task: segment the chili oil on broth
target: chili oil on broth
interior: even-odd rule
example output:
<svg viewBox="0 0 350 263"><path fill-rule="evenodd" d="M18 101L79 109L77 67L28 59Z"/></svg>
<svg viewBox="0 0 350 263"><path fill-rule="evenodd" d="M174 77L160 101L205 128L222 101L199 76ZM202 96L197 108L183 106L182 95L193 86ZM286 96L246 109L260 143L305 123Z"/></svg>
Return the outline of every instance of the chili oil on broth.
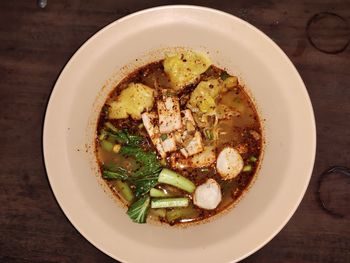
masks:
<svg viewBox="0 0 350 263"><path fill-rule="evenodd" d="M236 111L229 118L218 121L218 138L215 144L215 152L216 158L220 151L226 147L236 147L241 155L245 165L251 167L249 171L239 173L234 179L225 180L218 174L215 164L208 167L180 169L172 165L170 156L164 159L162 165L176 172L189 179L197 186L201 185L209 178L213 178L221 186L222 199L218 206L212 210L201 209L194 205L192 195L175 187L160 183L156 188L171 193L171 197L187 197L190 201L186 217L168 223L166 216L155 209L149 209L148 219L162 223L173 225L185 225L206 221L234 206L248 188L252 181L257 171L261 157L263 139L261 123L253 102L245 91L243 87L238 84L221 95L217 103L232 108ZM212 79L227 77L227 71L212 65L192 84L188 85L182 90L174 93L170 79L164 71L163 59L146 65L135 70L122 80L110 94L100 114L97 126L97 135L105 127L105 123L109 121L117 130L126 130L131 134L139 135L142 139L141 148L146 151L157 152L145 128L142 124L142 120L135 120L130 117L123 119L108 119L108 104L118 99L122 91L126 89L130 83L141 83L153 89L155 102L149 111L157 111L156 102L161 99L165 89L171 95L178 94L181 109L185 109L191 95L198 83ZM140 165L132 158L123 156L122 154L104 151L97 136L96 141L96 153L101 173L103 173L103 167L112 163L130 170L135 170ZM117 198L127 206L128 204L120 193L115 180L106 180L108 186ZM208 143L201 129L204 144ZM176 209L166 208L166 214ZM135 190L131 185L131 191Z"/></svg>

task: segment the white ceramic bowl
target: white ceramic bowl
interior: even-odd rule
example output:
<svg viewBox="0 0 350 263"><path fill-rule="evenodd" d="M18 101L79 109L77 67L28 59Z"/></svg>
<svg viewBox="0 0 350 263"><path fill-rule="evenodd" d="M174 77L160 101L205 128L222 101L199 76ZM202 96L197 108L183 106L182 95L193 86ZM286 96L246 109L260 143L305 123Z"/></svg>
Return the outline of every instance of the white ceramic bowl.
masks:
<svg viewBox="0 0 350 263"><path fill-rule="evenodd" d="M314 115L308 95L302 80L289 59L274 42L256 28L234 16L212 9L190 6L166 6L146 10L133 14L114 22L97 33L78 50L63 70L53 90L46 114L43 140L45 161L48 177L56 199L66 215L78 231L95 246L113 258L126 262L232 262L241 260L260 248L276 235L291 217L302 199L310 178L314 162L316 140ZM93 135L98 112L108 93L122 77L136 67L162 57L164 51L179 46L208 52L214 63L241 77L256 101L262 117L265 121L265 135L266 143L265 154L257 181L235 208L225 215L209 223L182 229L132 223L123 210L99 184L93 153Z"/></svg>

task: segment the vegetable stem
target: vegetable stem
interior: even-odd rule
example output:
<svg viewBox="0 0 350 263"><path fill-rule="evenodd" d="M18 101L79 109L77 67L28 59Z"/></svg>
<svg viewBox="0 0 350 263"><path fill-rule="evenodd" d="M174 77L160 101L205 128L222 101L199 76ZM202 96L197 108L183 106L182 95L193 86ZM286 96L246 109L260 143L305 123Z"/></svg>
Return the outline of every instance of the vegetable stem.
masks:
<svg viewBox="0 0 350 263"><path fill-rule="evenodd" d="M102 175L104 179L108 179L113 180L113 179L124 180L128 179L128 175L123 171L120 168L118 171L114 171L104 170L103 171Z"/></svg>
<svg viewBox="0 0 350 263"><path fill-rule="evenodd" d="M166 215L166 209L162 208L158 209L152 209L150 210L150 214L155 216L164 218Z"/></svg>
<svg viewBox="0 0 350 263"><path fill-rule="evenodd" d="M190 218L194 218L198 216L198 214L199 214L197 210L191 206L183 208L175 208L170 211L167 211L166 218L169 223L170 223L178 219Z"/></svg>
<svg viewBox="0 0 350 263"><path fill-rule="evenodd" d="M106 140L102 140L101 139L100 144L103 150L110 152L114 149L113 148L114 144Z"/></svg>
<svg viewBox="0 0 350 263"><path fill-rule="evenodd" d="M180 175L175 172L165 168L160 172L158 180L159 184L160 183L168 184L174 186L183 190L190 193L193 193L196 187L194 183L188 179Z"/></svg>
<svg viewBox="0 0 350 263"><path fill-rule="evenodd" d="M256 160L258 159L254 156L251 156L249 159L249 161L254 162L258 161Z"/></svg>
<svg viewBox="0 0 350 263"><path fill-rule="evenodd" d="M105 139L106 139L107 135L108 135L106 131L103 129L100 131L100 135L98 137L99 140L101 141Z"/></svg>
<svg viewBox="0 0 350 263"><path fill-rule="evenodd" d="M205 133L205 137L209 140L212 140L214 136L213 135L212 131L210 130L205 130L204 133Z"/></svg>
<svg viewBox="0 0 350 263"><path fill-rule="evenodd" d="M118 130L113 124L109 122L105 122L104 126L105 124L105 128L106 127L111 130L111 131L116 133L117 131L118 133Z"/></svg>
<svg viewBox="0 0 350 263"><path fill-rule="evenodd" d="M189 204L189 199L184 197L182 198L167 198L153 199L151 202L151 208L164 208L181 207L187 207Z"/></svg>
<svg viewBox="0 0 350 263"><path fill-rule="evenodd" d="M169 194L168 194L161 190L154 188L153 187L150 191L150 196L153 197L169 197Z"/></svg>
<svg viewBox="0 0 350 263"><path fill-rule="evenodd" d="M117 180L115 183L115 185L119 194L129 203L131 203L134 198L134 197L133 193L131 189L127 183L120 181L122 180Z"/></svg>

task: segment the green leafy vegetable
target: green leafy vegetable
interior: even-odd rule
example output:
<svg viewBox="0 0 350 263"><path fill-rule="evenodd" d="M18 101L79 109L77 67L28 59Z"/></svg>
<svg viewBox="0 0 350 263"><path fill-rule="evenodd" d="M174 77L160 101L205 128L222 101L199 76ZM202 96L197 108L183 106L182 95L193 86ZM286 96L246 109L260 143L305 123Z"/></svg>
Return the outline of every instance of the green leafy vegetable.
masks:
<svg viewBox="0 0 350 263"><path fill-rule="evenodd" d="M160 162L159 162L155 153L153 152L147 152L138 147L133 147L125 146L121 148L120 153L127 156L131 156L135 158L137 162L139 162L141 166L138 170L134 171L133 176L136 177L144 177L152 175L157 174L160 172L161 168Z"/></svg>
<svg viewBox="0 0 350 263"><path fill-rule="evenodd" d="M127 213L134 222L141 223L145 223L145 219L147 215L150 201L149 195L145 195L157 184L158 179L158 175L161 168L155 155L151 152L145 152L140 148L125 146L121 150L122 153L129 156L133 156L140 163L149 165L149 167L145 166L141 166L139 169L132 173L129 172L124 168L113 165L105 166L103 172L103 178L113 180L119 180L117 185L120 189L122 196L129 202L136 198L137 201L131 205ZM135 186L134 194L128 185L131 184Z"/></svg>
<svg viewBox="0 0 350 263"><path fill-rule="evenodd" d="M150 204L150 198L148 194L153 187L158 183L159 174L162 168L160 162L158 161L156 153L148 151L144 151L140 146L142 139L140 136L130 134L125 130L117 130L111 123L107 122L105 125L108 130L104 130L104 132L108 138L108 140L112 139L122 145L119 153L125 156L134 158L139 166L138 168L132 171L129 171L122 167L114 165L104 166L103 171L103 178L109 180L117 180L116 185L119 189L123 197L129 202L136 200L129 208L127 213L134 222L141 223L145 223ZM134 186L134 191L131 190L130 185Z"/></svg>
<svg viewBox="0 0 350 263"><path fill-rule="evenodd" d="M120 130L113 125L112 123L108 122L104 123L105 127L100 132L99 139L102 140L108 138L113 140L119 143L120 144L128 146L135 146L133 147L140 145L143 140L141 136L129 134L127 130L123 129L124 130Z"/></svg>
<svg viewBox="0 0 350 263"><path fill-rule="evenodd" d="M128 177L127 173L123 172L121 169L123 168L120 168L120 170L116 171L103 170L103 171L102 175L104 179L115 180L115 179L122 180L128 180L129 177Z"/></svg>
<svg viewBox="0 0 350 263"><path fill-rule="evenodd" d="M120 153L124 155L134 157L136 161L141 165L136 171L129 172L125 169L121 167L104 167L103 174L103 178L108 179L113 179L126 180L134 185L135 185L135 195L137 198L149 192L157 183L159 173L161 169L161 165L157 159L156 154L152 152L146 152L141 149L142 148L136 147L125 146L121 148Z"/></svg>
<svg viewBox="0 0 350 263"><path fill-rule="evenodd" d="M158 174L154 176L149 176L135 180L134 179L135 191L135 196L138 197L143 196L141 195L147 194L150 190L152 188L157 184Z"/></svg>
<svg viewBox="0 0 350 263"><path fill-rule="evenodd" d="M132 204L129 208L127 212L128 216L132 219L133 222L140 223L146 223L146 220L147 216L150 206L150 197L148 196L144 196Z"/></svg>
<svg viewBox="0 0 350 263"><path fill-rule="evenodd" d="M120 144L128 146L135 146L133 147L140 145L142 141L142 139L140 136L134 135L129 134L126 130L120 130L122 131L114 132L107 132L108 136L113 139L117 141Z"/></svg>

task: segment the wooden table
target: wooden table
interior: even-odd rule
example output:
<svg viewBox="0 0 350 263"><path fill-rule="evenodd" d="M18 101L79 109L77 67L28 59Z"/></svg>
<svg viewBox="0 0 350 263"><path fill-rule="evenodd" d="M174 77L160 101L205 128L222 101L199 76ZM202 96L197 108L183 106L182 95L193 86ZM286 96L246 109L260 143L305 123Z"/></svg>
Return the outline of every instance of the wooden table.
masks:
<svg viewBox="0 0 350 263"><path fill-rule="evenodd" d="M96 0L49 0L46 9L38 8L35 0L20 1L2 0L0 4L0 140L2 148L0 154L0 262L114 262L84 239L70 224L53 197L46 175L42 155L42 124L49 95L61 70L72 55L85 41L104 26L117 19L135 11L159 5L176 3L176 1ZM188 1L187 3L208 6L222 10L242 18L260 29L273 39L286 53L296 66L305 82L313 104L317 123L317 157L310 185L300 207L284 229L265 247L243 262L350 262L350 225L349 214L344 218L333 217L321 209L316 193L319 174L330 165L337 164L350 166L350 47L338 54L328 54L317 50L308 41L305 31L308 20L317 13L325 11L335 13L350 21L350 0L286 1L277 0L259 1L210 1ZM344 30L333 21L312 29L312 36L326 48L336 48L344 42ZM343 201L349 199L349 181L343 178L333 182L330 191L335 194L335 204L343 202L342 209L350 204ZM322 39L316 38L319 33Z"/></svg>

